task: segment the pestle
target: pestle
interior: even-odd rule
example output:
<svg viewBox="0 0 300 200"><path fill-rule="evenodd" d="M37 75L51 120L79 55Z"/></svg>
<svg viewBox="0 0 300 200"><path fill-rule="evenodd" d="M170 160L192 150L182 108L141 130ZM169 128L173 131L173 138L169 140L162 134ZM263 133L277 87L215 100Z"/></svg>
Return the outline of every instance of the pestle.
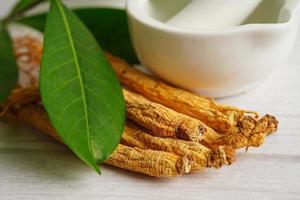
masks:
<svg viewBox="0 0 300 200"><path fill-rule="evenodd" d="M214 29L227 27L241 25L257 7L263 0L191 0L181 11L171 18L166 22L170 25L183 28L194 29Z"/></svg>

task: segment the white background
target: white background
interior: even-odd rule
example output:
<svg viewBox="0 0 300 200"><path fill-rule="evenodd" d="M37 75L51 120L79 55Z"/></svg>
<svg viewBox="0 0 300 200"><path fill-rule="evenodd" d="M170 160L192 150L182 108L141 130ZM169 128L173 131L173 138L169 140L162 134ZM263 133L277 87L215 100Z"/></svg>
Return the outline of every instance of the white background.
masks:
<svg viewBox="0 0 300 200"><path fill-rule="evenodd" d="M280 129L276 134L268 137L264 146L258 149L250 148L247 154L243 150L239 151L237 162L231 166L222 168L218 170L209 169L196 173L176 178L164 179L153 178L106 166L102 167L103 175L99 176L77 158L67 149L50 138L34 130L20 126L18 127L5 124L0 122L0 200L9 200L13 199L28 200L42 199L49 200L74 200L81 199L85 200L102 199L220 199L300 199L300 42L297 42L296 48L288 61L284 63L279 71L275 72L262 84L250 91L235 97L219 100L221 102L259 111L261 113L269 113L277 116L280 122ZM0 0L0 17L13 1L9 0Z"/></svg>

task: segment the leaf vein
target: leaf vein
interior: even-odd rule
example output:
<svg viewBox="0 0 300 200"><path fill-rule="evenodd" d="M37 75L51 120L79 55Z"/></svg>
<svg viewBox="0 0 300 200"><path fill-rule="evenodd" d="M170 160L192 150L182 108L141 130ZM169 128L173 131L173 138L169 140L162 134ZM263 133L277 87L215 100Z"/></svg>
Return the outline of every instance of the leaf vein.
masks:
<svg viewBox="0 0 300 200"><path fill-rule="evenodd" d="M71 83L75 80L79 78L77 77L75 77L71 79L66 82L59 87L52 91L49 95L48 102L49 102L53 95L58 92L58 91L62 89Z"/></svg>
<svg viewBox="0 0 300 200"><path fill-rule="evenodd" d="M79 123L81 121L85 119L85 115L84 117L79 118L74 124L72 128L71 127L70 131L66 137L67 140L73 133L73 132Z"/></svg>
<svg viewBox="0 0 300 200"><path fill-rule="evenodd" d="M68 64L74 61L71 59L61 64L54 67L45 75L44 79L46 80L51 74L57 70L61 69L63 66Z"/></svg>
<svg viewBox="0 0 300 200"><path fill-rule="evenodd" d="M103 100L91 89L86 86L84 87L93 95L101 102L103 102ZM113 117L116 119L115 113L113 112L111 112ZM113 109L109 107L109 109L107 110L112 111Z"/></svg>
<svg viewBox="0 0 300 200"><path fill-rule="evenodd" d="M50 57L54 56L54 55L60 51L67 49L69 46L68 45L64 45L62 46L57 49L53 50L53 52L47 53L47 56Z"/></svg>
<svg viewBox="0 0 300 200"><path fill-rule="evenodd" d="M96 64L92 62L88 59L85 58L87 57L81 54L82 53L77 52L78 55L89 64L93 66L94 67L98 68L100 67Z"/></svg>
<svg viewBox="0 0 300 200"><path fill-rule="evenodd" d="M81 97L79 97L75 99L68 103L64 108L59 115L60 117L58 121L61 122L62 122L61 118L67 110L69 108L75 103L83 98Z"/></svg>
<svg viewBox="0 0 300 200"><path fill-rule="evenodd" d="M90 138L90 131L88 113L87 108L86 97L84 89L83 82L80 69L79 62L76 52L74 43L72 39L73 38L72 33L70 29L70 25L69 24L66 16L63 9L64 9L60 3L59 4L57 0L54 2L56 2L63 19L64 25L65 26L71 48L75 63L79 80L80 86L81 94L83 97L84 114L86 118L87 135L88 145L89 150L93 158L94 162L94 164L96 164L91 145Z"/></svg>

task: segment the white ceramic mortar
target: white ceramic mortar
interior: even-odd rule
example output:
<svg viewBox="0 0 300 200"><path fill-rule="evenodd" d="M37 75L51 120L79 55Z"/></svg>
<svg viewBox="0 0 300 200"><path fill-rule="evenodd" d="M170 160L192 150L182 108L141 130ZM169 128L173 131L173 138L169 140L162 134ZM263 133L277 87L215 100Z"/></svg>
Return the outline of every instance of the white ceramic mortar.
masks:
<svg viewBox="0 0 300 200"><path fill-rule="evenodd" d="M137 52L140 59L145 66L163 79L175 85L209 96L221 97L236 94L246 90L264 79L281 65L288 56L294 45L296 39L299 21L298 11L300 0L263 0L266 2L263 8L258 7L257 21L261 21L262 23L244 25L213 30L205 30L201 29L197 30L175 27L165 23L177 8L168 6L173 1L169 0L159 1L165 3L165 5L153 5L160 0L128 0L127 7L132 37ZM277 18L273 21L264 16L267 12L276 14L278 10ZM263 24L265 19L271 22Z"/></svg>

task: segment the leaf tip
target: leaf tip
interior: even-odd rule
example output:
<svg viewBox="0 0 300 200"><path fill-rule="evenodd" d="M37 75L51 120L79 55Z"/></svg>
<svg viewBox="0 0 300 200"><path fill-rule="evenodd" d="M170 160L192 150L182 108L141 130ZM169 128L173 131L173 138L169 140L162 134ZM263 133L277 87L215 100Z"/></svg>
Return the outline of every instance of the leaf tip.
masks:
<svg viewBox="0 0 300 200"><path fill-rule="evenodd" d="M102 174L99 166L98 167L97 165L93 167L99 176L100 175Z"/></svg>

